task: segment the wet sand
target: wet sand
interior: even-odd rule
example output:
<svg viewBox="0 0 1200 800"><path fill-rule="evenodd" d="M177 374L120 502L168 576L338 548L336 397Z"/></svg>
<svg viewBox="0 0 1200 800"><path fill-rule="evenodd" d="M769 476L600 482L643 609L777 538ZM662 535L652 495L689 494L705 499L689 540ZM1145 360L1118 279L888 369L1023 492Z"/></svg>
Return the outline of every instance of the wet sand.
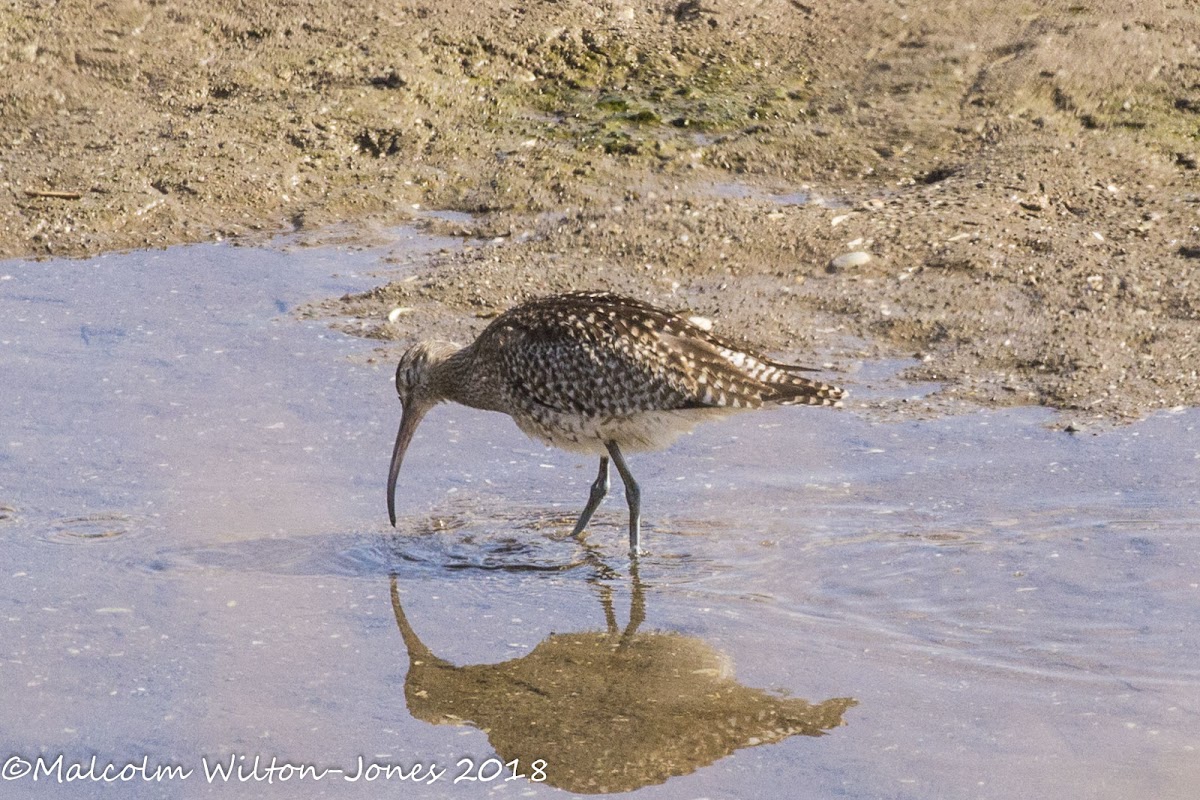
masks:
<svg viewBox="0 0 1200 800"><path fill-rule="evenodd" d="M378 321L395 305L415 309L399 326L367 325L370 335L407 340L430 334L469 336L472 319L549 290L605 287L701 312L774 350L843 367L863 354L918 358L912 377L945 384L937 398L899 413L940 413L988 405L1041 404L1072 411L1057 424L1079 426L1197 402L1198 212L1196 44L1200 23L1193 9L1165 3L1054 4L1020 11L980 0L950 5L868 0L827 8L786 0L740 4L679 2L656 6L619 2L383 4L182 2L165 5L127 0L97 6L74 0L50 5L17 5L0 12L9 34L0 56L6 86L0 93L0 255L77 255L219 238L253 240L272 231L351 223L361 237L431 209L470 213L433 228L476 236L481 246L428 259L421 277L327 307ZM849 252L867 253L871 261L839 269L831 260Z"/></svg>

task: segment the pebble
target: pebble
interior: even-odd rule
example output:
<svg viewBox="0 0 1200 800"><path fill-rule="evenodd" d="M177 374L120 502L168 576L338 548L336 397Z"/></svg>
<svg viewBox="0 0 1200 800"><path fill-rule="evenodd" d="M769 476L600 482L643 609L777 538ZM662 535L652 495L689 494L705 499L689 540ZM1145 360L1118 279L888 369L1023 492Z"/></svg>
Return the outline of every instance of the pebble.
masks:
<svg viewBox="0 0 1200 800"><path fill-rule="evenodd" d="M830 265L831 270L836 271L858 267L867 264L871 259L870 254L862 251L852 251L839 256L831 260Z"/></svg>
<svg viewBox="0 0 1200 800"><path fill-rule="evenodd" d="M397 307L392 309L389 312L387 316L389 323L394 323L402 316L412 311L414 309L407 307Z"/></svg>

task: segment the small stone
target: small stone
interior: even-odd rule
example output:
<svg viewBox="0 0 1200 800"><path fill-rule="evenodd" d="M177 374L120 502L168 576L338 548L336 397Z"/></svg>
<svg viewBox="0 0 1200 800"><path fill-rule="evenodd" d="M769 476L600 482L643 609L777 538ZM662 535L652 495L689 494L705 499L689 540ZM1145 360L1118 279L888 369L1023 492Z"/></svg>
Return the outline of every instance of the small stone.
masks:
<svg viewBox="0 0 1200 800"><path fill-rule="evenodd" d="M389 323L394 323L402 316L411 312L414 309L407 307L398 307L393 309L388 313L387 318Z"/></svg>
<svg viewBox="0 0 1200 800"><path fill-rule="evenodd" d="M830 271L834 272L857 267L867 264L871 259L870 254L862 251L852 251L839 256L831 260L829 267Z"/></svg>

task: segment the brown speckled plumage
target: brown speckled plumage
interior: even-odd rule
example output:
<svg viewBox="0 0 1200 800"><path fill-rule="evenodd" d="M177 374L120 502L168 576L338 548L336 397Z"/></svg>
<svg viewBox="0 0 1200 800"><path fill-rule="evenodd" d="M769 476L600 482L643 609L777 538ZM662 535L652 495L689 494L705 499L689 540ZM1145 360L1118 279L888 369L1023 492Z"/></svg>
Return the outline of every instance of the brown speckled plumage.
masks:
<svg viewBox="0 0 1200 800"><path fill-rule="evenodd" d="M607 487L607 462L611 455L625 480L631 511L631 547L636 551L636 488L619 452L663 447L698 422L767 404L836 405L843 392L838 387L798 375L808 369L779 363L735 346L681 316L632 299L606 293L578 292L537 299L513 308L493 320L472 344L465 347L433 341L412 346L400 360L395 381L405 410L389 480L389 509L394 523L393 495L395 476L412 431L429 407L445 400L509 414L526 434L564 449L601 455L601 474L593 488L593 498L575 530L581 531Z"/></svg>

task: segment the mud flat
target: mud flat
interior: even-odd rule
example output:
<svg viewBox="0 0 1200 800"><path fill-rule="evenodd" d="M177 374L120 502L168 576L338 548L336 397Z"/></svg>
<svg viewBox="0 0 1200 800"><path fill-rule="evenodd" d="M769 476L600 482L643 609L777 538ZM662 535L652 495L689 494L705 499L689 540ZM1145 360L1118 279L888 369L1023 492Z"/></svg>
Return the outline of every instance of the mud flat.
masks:
<svg viewBox="0 0 1200 800"><path fill-rule="evenodd" d="M912 378L941 382L942 391L903 413L987 405L1042 404L1072 411L1062 425L1127 418L1198 402L1200 76L1195 9L1165 2L1014 7L972 0L950 6L869 0L828 8L787 0L742 3L502 2L249 4L209 2L11 5L0 11L5 44L0 49L0 256L81 255L352 222L364 237L432 209L469 213L434 225L437 232L466 234L479 244L431 258L418 278L327 304L328 310L380 322L355 329L390 340L434 333L462 338L475 321L530 295L556 289L606 287L714 316L725 330L844 369L864 355L917 356ZM398 325L381 322L394 307L411 308Z"/></svg>

